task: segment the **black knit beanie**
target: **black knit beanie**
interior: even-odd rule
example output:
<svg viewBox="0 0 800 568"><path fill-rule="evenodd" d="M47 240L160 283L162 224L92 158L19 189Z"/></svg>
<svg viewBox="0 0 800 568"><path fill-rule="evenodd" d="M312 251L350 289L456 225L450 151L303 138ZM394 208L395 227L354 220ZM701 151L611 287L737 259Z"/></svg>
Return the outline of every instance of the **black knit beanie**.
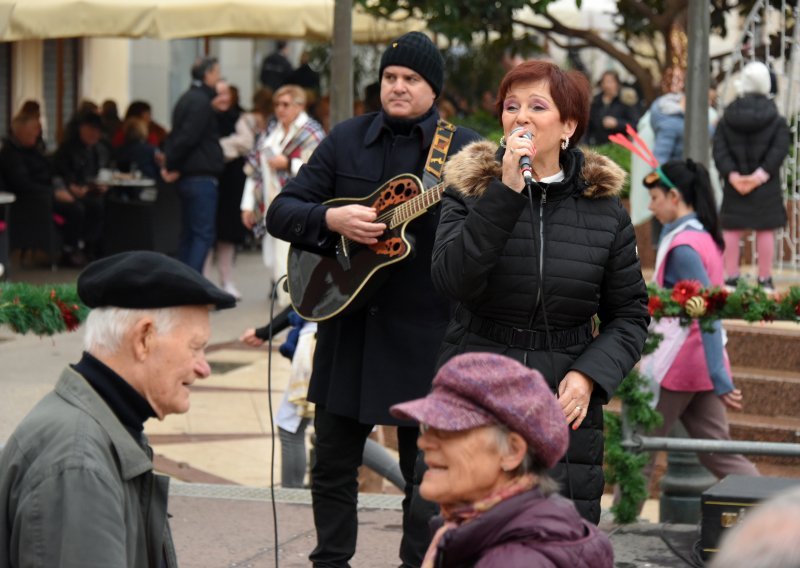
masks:
<svg viewBox="0 0 800 568"><path fill-rule="evenodd" d="M393 41L384 52L381 59L379 77L382 77L384 69L388 66L393 65L403 66L411 69L420 74L432 88L438 98L442 89L444 77L444 61L440 53L432 41L424 33L414 31L408 33Z"/></svg>

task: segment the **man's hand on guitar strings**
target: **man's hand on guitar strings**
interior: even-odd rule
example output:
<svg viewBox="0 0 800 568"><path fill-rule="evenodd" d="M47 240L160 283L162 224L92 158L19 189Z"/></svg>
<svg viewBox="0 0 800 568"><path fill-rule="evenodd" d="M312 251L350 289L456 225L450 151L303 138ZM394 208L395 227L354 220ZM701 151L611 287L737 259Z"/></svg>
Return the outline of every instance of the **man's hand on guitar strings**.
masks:
<svg viewBox="0 0 800 568"><path fill-rule="evenodd" d="M373 208L355 204L342 206L328 208L325 215L325 221L328 228L356 242L367 245L376 244L387 228L386 223L376 223L377 213Z"/></svg>

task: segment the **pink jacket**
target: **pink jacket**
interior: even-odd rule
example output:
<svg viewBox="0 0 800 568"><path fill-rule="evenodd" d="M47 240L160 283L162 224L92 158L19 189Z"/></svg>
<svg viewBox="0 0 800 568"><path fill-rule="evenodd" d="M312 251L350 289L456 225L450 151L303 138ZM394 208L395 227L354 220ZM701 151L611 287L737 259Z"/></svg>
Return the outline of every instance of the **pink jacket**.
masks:
<svg viewBox="0 0 800 568"><path fill-rule="evenodd" d="M661 383L662 387L672 391L693 392L714 390L709 373L701 336L699 325L696 321L691 324L689 335ZM707 232L688 229L681 232L670 243L667 253L678 246L688 245L699 255L708 275L711 286L722 286L724 282L722 256L715 242ZM661 263L655 277L656 281L660 286L664 286L664 275L666 263ZM726 356L726 366L730 367Z"/></svg>

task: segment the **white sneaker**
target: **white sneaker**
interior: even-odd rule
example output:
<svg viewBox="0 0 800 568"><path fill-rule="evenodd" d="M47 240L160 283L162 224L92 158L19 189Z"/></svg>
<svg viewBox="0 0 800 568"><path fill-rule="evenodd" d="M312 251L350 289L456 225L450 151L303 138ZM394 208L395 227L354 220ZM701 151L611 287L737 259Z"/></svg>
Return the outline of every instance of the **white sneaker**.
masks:
<svg viewBox="0 0 800 568"><path fill-rule="evenodd" d="M242 295L241 294L234 284L229 282L230 283L225 283L222 287L224 291L232 295L238 301L242 299Z"/></svg>

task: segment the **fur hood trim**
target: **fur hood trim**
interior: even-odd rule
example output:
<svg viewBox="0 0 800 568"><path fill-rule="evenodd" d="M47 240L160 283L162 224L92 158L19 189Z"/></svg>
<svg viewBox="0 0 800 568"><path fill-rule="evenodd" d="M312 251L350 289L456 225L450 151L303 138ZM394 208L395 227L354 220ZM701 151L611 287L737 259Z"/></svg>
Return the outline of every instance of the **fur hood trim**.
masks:
<svg viewBox="0 0 800 568"><path fill-rule="evenodd" d="M496 158L498 147L494 142L480 141L468 145L446 162L444 170L444 183L466 196L477 197L482 195L492 179L501 179L501 165ZM626 177L625 171L612 160L593 151L584 149L579 152L571 151L573 159L582 161L582 166L580 186L582 195L589 198L603 198L619 195Z"/></svg>

